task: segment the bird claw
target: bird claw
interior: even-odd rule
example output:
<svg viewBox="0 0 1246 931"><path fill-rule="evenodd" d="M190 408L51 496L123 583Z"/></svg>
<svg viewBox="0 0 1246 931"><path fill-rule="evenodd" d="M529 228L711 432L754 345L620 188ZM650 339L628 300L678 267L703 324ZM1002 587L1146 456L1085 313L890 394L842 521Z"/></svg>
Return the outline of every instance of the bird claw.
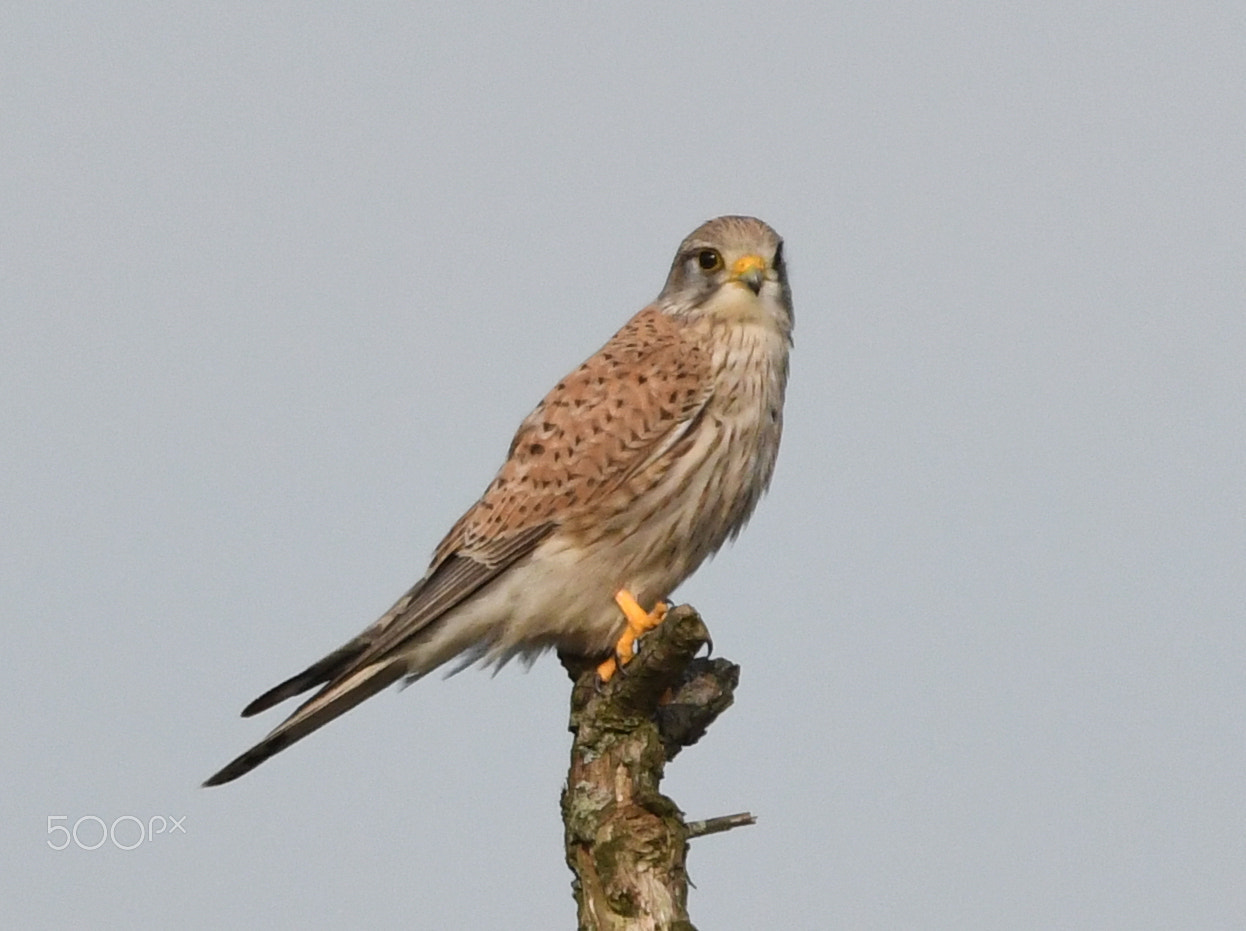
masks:
<svg viewBox="0 0 1246 931"><path fill-rule="evenodd" d="M600 679L604 682L608 682L616 672L622 672L626 664L636 656L636 644L639 637L656 627L664 620L668 611L668 605L663 602L657 603L651 612L646 612L636 601L629 591L624 589L616 593L615 600L626 619L626 627L616 643L613 656L600 664L597 669Z"/></svg>
<svg viewBox="0 0 1246 931"><path fill-rule="evenodd" d="M600 664L597 669L599 683L603 685L609 682L616 673L623 678L627 676L626 664L631 660L624 658L617 645L611 656ZM633 649L632 659L636 653Z"/></svg>
<svg viewBox="0 0 1246 931"><path fill-rule="evenodd" d="M630 660L624 660L621 655L616 652L615 655L616 669L619 676L623 678L627 678L630 675L627 669L627 664ZM633 649L633 654L631 658L635 659L635 652Z"/></svg>

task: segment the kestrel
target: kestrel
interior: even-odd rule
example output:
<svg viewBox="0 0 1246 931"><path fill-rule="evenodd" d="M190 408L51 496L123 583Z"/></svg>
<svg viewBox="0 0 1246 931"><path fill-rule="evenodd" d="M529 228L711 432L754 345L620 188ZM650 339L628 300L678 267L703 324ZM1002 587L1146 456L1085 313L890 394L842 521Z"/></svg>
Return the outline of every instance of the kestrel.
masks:
<svg viewBox="0 0 1246 931"><path fill-rule="evenodd" d="M662 292L584 363L559 382L521 423L499 473L438 546L426 574L377 621L343 646L253 701L241 714L251 716L315 687L320 688L262 740L207 780L207 787L229 782L401 678L413 682L451 659L503 663L517 655L530 659L548 648L602 662L598 672L604 680L633 655L636 637L662 620L670 593L745 524L771 479L780 439L793 316L780 236L755 217L725 216L704 223L681 243Z"/></svg>

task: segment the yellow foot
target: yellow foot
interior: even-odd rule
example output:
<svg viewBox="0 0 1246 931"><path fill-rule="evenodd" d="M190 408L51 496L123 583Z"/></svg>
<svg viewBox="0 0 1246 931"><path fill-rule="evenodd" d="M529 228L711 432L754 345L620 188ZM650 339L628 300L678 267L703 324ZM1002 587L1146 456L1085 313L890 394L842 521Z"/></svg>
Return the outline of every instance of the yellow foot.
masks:
<svg viewBox="0 0 1246 931"><path fill-rule="evenodd" d="M624 589L616 593L615 600L627 619L627 627L615 646L615 655L599 665L597 671L602 681L607 682L612 678L620 665L624 665L634 657L636 640L643 634L659 625L664 619L668 610L668 605L661 602L657 603L652 612L646 612L639 604L631 593Z"/></svg>

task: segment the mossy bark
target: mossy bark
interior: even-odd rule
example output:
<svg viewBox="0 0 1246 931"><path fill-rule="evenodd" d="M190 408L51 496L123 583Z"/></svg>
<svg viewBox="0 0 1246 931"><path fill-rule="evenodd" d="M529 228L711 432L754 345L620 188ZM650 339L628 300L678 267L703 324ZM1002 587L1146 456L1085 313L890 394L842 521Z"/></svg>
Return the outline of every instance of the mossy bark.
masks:
<svg viewBox="0 0 1246 931"><path fill-rule="evenodd" d="M574 680L569 727L574 736L568 780L562 799L567 863L576 876L573 883L581 931L695 931L688 918L686 858L690 833L681 810L658 790L666 762L701 737L711 722L731 704L740 668L727 661L694 658L711 641L705 625L693 609L685 605L671 610L662 625L646 636L640 654L608 683L602 685L594 669L563 660Z"/></svg>

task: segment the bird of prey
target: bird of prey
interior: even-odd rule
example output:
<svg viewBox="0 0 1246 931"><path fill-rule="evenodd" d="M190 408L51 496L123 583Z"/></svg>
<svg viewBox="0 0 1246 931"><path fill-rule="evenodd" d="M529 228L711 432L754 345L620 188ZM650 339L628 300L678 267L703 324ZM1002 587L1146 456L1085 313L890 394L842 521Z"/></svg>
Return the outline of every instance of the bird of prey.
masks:
<svg viewBox="0 0 1246 931"><path fill-rule="evenodd" d="M633 655L636 638L662 620L670 592L743 527L770 481L779 444L794 316L781 239L771 227L752 217L724 216L702 224L681 243L659 297L625 324L602 348L555 386L519 426L499 473L438 545L426 574L377 621L343 646L251 702L242 715L252 716L313 688L318 689L260 742L205 781L206 787L229 782L398 680L414 681L452 659L501 663L517 655L531 659L549 647L596 662L604 680Z"/></svg>

